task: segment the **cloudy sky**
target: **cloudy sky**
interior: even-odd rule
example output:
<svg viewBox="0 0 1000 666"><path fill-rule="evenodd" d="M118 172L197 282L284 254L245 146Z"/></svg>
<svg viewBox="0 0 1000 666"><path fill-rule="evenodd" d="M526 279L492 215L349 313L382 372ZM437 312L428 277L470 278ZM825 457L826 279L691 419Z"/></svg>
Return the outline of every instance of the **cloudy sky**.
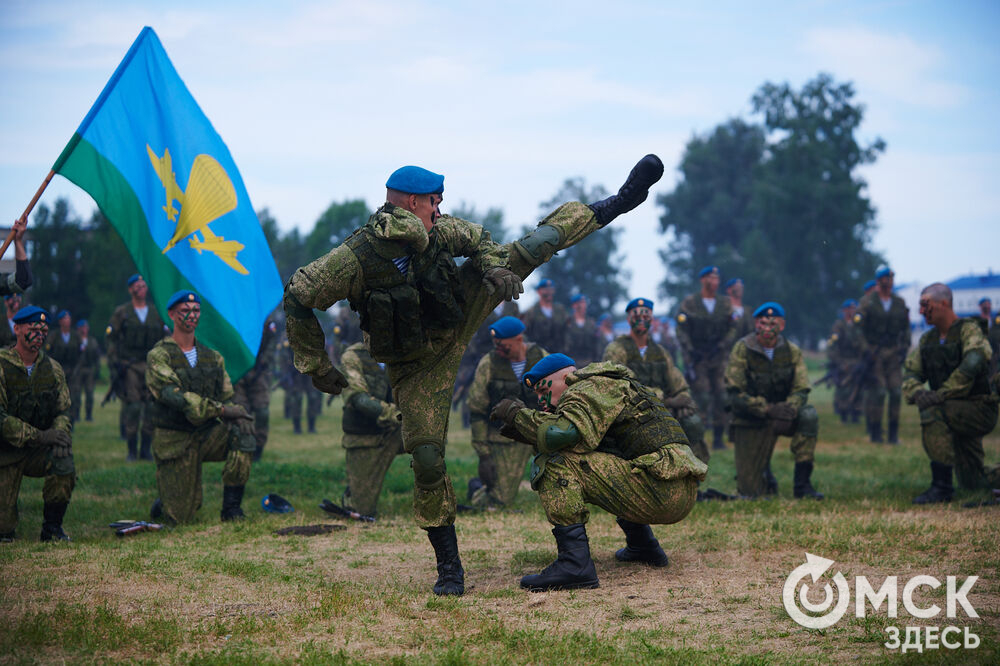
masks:
<svg viewBox="0 0 1000 666"><path fill-rule="evenodd" d="M153 26L181 76L231 150L256 209L268 207L283 228L308 228L331 202L363 197L372 208L383 199L386 175L402 164L419 164L446 175L445 210L462 200L484 211L499 206L514 229L538 217L538 203L551 197L566 177L581 176L612 191L642 154L656 152L668 169L656 192L671 191L686 141L735 116L751 118L749 98L763 82L788 82L797 88L821 71L852 82L866 110L861 139L884 138L889 149L863 173L879 215L874 247L887 254L900 282L944 280L972 272L1000 271L1000 132L1000 2L990 2L632 2L502 2L308 1L32 2L5 0L0 6L0 80L6 99L0 112L0 216L13 221L25 206L143 25ZM623 245L635 295L652 296L664 272L655 252L668 241L657 233L658 208L651 201L617 223L627 229ZM69 196L76 213L88 217L95 204L68 181L56 176L42 202Z"/></svg>

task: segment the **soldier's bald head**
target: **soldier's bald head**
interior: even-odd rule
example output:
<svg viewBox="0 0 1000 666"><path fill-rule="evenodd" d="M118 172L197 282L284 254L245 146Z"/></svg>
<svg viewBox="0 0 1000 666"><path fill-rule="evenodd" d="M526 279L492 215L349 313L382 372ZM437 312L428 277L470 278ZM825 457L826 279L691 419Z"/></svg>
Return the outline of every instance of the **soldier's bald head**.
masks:
<svg viewBox="0 0 1000 666"><path fill-rule="evenodd" d="M953 301L952 291L948 286L940 282L936 282L929 285L921 291L921 296L926 296L927 298L936 302L942 302L951 305Z"/></svg>

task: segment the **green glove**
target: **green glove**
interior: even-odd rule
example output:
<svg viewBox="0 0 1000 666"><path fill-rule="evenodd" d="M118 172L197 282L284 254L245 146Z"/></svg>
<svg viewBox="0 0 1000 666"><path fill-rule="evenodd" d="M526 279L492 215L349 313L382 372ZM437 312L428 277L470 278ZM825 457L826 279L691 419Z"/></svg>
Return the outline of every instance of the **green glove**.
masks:
<svg viewBox="0 0 1000 666"><path fill-rule="evenodd" d="M505 301L518 298L523 291L523 286L520 277L508 269L503 267L495 267L488 270L484 273L482 281L491 295L499 290L503 296Z"/></svg>
<svg viewBox="0 0 1000 666"><path fill-rule="evenodd" d="M328 372L322 375L311 377L313 385L316 389L327 394L336 395L340 394L348 385L346 378L335 368L331 368Z"/></svg>
<svg viewBox="0 0 1000 666"><path fill-rule="evenodd" d="M501 422L507 425L513 425L515 417L520 410L525 408L525 404L521 400L517 399L504 398L494 407L490 414L490 420Z"/></svg>
<svg viewBox="0 0 1000 666"><path fill-rule="evenodd" d="M40 431L37 436L28 442L29 446L35 448L47 448L51 447L70 448L72 441L70 434L62 430L51 428L46 430Z"/></svg>

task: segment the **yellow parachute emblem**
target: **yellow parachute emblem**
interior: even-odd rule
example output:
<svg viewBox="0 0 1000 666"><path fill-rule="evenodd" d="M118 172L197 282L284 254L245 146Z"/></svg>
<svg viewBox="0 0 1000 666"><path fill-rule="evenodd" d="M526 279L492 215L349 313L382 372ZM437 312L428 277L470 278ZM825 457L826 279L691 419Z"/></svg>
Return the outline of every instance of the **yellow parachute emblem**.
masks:
<svg viewBox="0 0 1000 666"><path fill-rule="evenodd" d="M180 241L189 237L189 246L198 251L208 250L236 271L245 275L250 273L238 260L237 255L245 246L237 240L226 240L210 231L209 224L237 207L238 201L234 186L221 164L208 154L199 154L193 162L186 190L181 190L172 167L172 160L169 150L165 149L162 157L158 157L147 143L149 158L166 191L166 204L163 208L169 220L176 222L175 232L163 250L164 255ZM174 205L175 201L181 206L179 212Z"/></svg>

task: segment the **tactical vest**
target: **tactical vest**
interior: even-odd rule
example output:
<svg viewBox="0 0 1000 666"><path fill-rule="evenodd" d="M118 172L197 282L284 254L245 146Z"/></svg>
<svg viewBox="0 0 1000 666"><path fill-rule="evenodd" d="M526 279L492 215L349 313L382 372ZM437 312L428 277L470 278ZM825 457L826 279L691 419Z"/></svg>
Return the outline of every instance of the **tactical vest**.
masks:
<svg viewBox="0 0 1000 666"><path fill-rule="evenodd" d="M749 394L764 397L768 403L776 403L785 401L790 394L793 386L796 367L792 357L791 345L787 341L775 348L773 360L768 360L766 355L748 347L746 372Z"/></svg>
<svg viewBox="0 0 1000 666"><path fill-rule="evenodd" d="M369 353L362 349L357 351L357 355L362 364L362 372L370 395L385 402L392 402L391 389L387 374L372 357ZM355 407L352 401L344 401L342 426L345 433L363 435L378 434L380 430L377 425L377 417L365 413Z"/></svg>
<svg viewBox="0 0 1000 666"><path fill-rule="evenodd" d="M57 329L50 334L46 347L49 356L58 362L63 366L64 371L68 374L72 373L80 361L81 354L79 337L73 332L70 333L70 338L68 343L63 343L61 331Z"/></svg>
<svg viewBox="0 0 1000 666"><path fill-rule="evenodd" d="M405 276L391 260L409 254L403 243L375 238L370 225L366 224L351 235L345 242L360 263L364 276L363 292L360 300L349 300L351 308L360 314L360 328L370 334L369 351L375 359L384 362L398 362L412 360L427 346L427 330L446 330L456 327L463 319L464 298L458 278L458 270L451 254L432 229L429 235L429 246L424 252L413 254Z"/></svg>
<svg viewBox="0 0 1000 666"><path fill-rule="evenodd" d="M624 407L601 441L596 450L629 460L654 452L670 443L687 444L688 440L680 425L663 404L650 390L631 378L626 378L631 388L626 398Z"/></svg>
<svg viewBox="0 0 1000 666"><path fill-rule="evenodd" d="M945 339L944 343L940 343L937 329L933 329L922 336L919 345L921 357L921 366L931 390L938 390L961 363L963 354L961 333L964 326L981 326L978 322L971 318L962 318L952 324ZM990 394L989 384L985 364L974 380L969 396Z"/></svg>
<svg viewBox="0 0 1000 666"><path fill-rule="evenodd" d="M874 292L868 297L869 301L861 311L862 317L862 331L867 342L871 345L881 347L893 347L899 345L909 330L909 322L907 310L901 299L893 296L889 312L884 311L878 292Z"/></svg>
<svg viewBox="0 0 1000 666"><path fill-rule="evenodd" d="M682 309L685 319L680 325L684 326L692 345L696 351L713 352L721 341L726 337L732 324L731 309L726 307L729 297L717 295L715 307L712 313L707 312L701 302L700 295L695 294L686 299L688 308L682 303ZM697 305L702 307L690 307L693 303L697 298Z"/></svg>
<svg viewBox="0 0 1000 666"><path fill-rule="evenodd" d="M537 305L532 315L524 320L527 329L525 334L530 340L546 349L553 350L564 348L564 337L566 321L566 314L559 305L554 303L552 307L553 312L552 317L546 317Z"/></svg>
<svg viewBox="0 0 1000 666"><path fill-rule="evenodd" d="M16 365L4 356L0 356L0 365L2 365L7 399L6 413L24 421L34 427L43 430L51 428L54 420L59 414L57 407L60 386L51 358L44 354L38 355L30 378L23 367Z"/></svg>
<svg viewBox="0 0 1000 666"><path fill-rule="evenodd" d="M212 350L196 341L197 364L192 368L180 347L175 344L163 345L169 356L169 365L179 379L179 390L183 393L190 392L210 399L221 400L224 383L224 372L222 364L218 362L219 356ZM153 413L152 418L154 426L167 429L192 432L200 427L191 423L181 410L172 407L157 399L153 404Z"/></svg>
<svg viewBox="0 0 1000 666"><path fill-rule="evenodd" d="M673 395L679 388L672 385L670 381L669 364L665 350L659 345L651 341L648 344L645 357L640 354L638 346L630 336L620 336L617 341L623 345L626 351L626 359L625 364L636 376L637 381L645 386L661 389L666 397Z"/></svg>
<svg viewBox="0 0 1000 666"><path fill-rule="evenodd" d="M134 362L144 361L148 353L164 336L163 323L153 306L149 304L145 323L141 322L130 304L129 313L121 322L117 338L119 344L117 349L119 360Z"/></svg>
<svg viewBox="0 0 1000 666"><path fill-rule="evenodd" d="M509 360L503 358L494 351L490 353L490 380L487 385L487 391L489 398L489 409L491 410L504 398L518 398L523 401L528 408L538 410L539 406L536 393L525 386L523 382L519 381L514 373ZM526 354L525 373L529 370L540 360L544 357L542 349L539 345L532 344L527 346Z"/></svg>

